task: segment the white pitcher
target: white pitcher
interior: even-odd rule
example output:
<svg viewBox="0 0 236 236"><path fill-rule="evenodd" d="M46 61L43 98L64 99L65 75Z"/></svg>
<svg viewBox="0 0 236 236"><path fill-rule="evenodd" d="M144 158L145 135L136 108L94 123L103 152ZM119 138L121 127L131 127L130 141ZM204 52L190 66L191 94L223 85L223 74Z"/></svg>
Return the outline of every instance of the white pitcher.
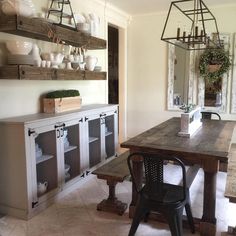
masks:
<svg viewBox="0 0 236 236"><path fill-rule="evenodd" d="M98 58L94 56L87 56L85 59L86 67L89 71L93 71L98 61Z"/></svg>
<svg viewBox="0 0 236 236"><path fill-rule="evenodd" d="M34 44L32 49L31 54L33 56L34 64L39 67L41 64L41 60L42 62L40 55L40 51L38 46L36 45L38 44Z"/></svg>
<svg viewBox="0 0 236 236"><path fill-rule="evenodd" d="M39 195L41 195L46 192L48 186L48 182L46 180L44 183L38 182L37 185L37 190Z"/></svg>

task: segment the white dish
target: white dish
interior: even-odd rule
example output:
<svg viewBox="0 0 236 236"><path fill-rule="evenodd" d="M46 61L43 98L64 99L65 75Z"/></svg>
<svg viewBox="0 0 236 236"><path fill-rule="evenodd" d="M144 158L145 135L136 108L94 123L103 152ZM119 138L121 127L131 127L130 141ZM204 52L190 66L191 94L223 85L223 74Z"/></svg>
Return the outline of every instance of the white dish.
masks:
<svg viewBox="0 0 236 236"><path fill-rule="evenodd" d="M90 24L86 23L77 23L77 25L76 25L78 30L79 30L85 33L90 33Z"/></svg>
<svg viewBox="0 0 236 236"><path fill-rule="evenodd" d="M34 59L32 55L18 55L8 54L7 63L10 65L34 65Z"/></svg>
<svg viewBox="0 0 236 236"><path fill-rule="evenodd" d="M68 173L69 169L70 171L70 166L67 164L65 164L65 174Z"/></svg>
<svg viewBox="0 0 236 236"><path fill-rule="evenodd" d="M65 181L68 181L70 178L70 174L69 173L65 173Z"/></svg>
<svg viewBox="0 0 236 236"><path fill-rule="evenodd" d="M101 66L95 66L94 71L99 72L101 72L102 68Z"/></svg>

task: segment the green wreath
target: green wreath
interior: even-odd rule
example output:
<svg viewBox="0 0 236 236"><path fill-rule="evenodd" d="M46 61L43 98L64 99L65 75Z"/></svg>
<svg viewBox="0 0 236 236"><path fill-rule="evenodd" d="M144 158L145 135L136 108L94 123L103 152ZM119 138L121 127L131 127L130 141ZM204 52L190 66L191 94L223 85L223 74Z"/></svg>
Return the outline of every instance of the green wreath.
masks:
<svg viewBox="0 0 236 236"><path fill-rule="evenodd" d="M218 79L222 77L222 75L228 71L231 63L230 64L230 59L228 53L223 50L225 49L220 49L208 48L210 49L206 49L202 55L200 57L199 65L200 75L204 78L208 80L210 82L214 82L218 80ZM218 69L214 71L210 71L209 66L210 65L219 65L219 67Z"/></svg>

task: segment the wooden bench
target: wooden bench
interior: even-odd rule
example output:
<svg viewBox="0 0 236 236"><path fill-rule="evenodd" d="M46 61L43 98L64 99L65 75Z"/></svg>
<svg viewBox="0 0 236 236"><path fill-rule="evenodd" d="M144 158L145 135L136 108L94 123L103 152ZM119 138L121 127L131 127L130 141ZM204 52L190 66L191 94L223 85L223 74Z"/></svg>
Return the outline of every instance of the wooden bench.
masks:
<svg viewBox="0 0 236 236"><path fill-rule="evenodd" d="M116 184L119 182L122 182L130 175L127 163L127 158L129 154L129 152L127 151L99 168L92 172L93 174L97 175L97 178L106 180L109 187L109 194L108 198L100 202L97 206L97 210L118 213L120 216L124 213L127 208L127 204L122 202L117 199L115 191Z"/></svg>
<svg viewBox="0 0 236 236"><path fill-rule="evenodd" d="M226 183L225 192L225 197L229 198L229 201L233 203L236 203L236 144L232 144L231 147L229 157L228 167ZM229 226L228 229L228 233L235 235L236 235L236 226L234 227Z"/></svg>
<svg viewBox="0 0 236 236"><path fill-rule="evenodd" d="M109 187L109 194L108 198L100 202L97 206L97 210L118 213L120 216L124 213L127 208L127 204L122 202L118 200L115 193L115 189L116 185L118 182L122 182L130 175L127 163L127 158L129 154L129 152L128 151L118 156L120 157L115 158L109 162L92 172L93 174L97 175L97 178L106 180ZM198 165L194 165L189 167L186 174L187 178L187 186L189 189L191 185L194 180L194 179L197 174L200 167ZM183 183L178 183L181 184Z"/></svg>

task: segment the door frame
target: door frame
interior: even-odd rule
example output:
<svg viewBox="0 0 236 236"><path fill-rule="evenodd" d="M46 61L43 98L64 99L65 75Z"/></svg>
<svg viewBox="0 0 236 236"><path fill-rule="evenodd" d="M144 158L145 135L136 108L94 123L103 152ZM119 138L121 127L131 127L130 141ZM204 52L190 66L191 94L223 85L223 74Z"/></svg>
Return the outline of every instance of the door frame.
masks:
<svg viewBox="0 0 236 236"><path fill-rule="evenodd" d="M108 38L108 25L109 25L118 29L119 35L119 44L118 48L119 58L119 66L118 70L119 78L119 127L119 139L118 137L119 144L127 139L127 27L122 27L116 24L109 20L106 25L107 28L106 33L106 38ZM107 103L108 101L108 79L107 81L107 93L106 91ZM107 51L107 69L108 67L108 49Z"/></svg>

